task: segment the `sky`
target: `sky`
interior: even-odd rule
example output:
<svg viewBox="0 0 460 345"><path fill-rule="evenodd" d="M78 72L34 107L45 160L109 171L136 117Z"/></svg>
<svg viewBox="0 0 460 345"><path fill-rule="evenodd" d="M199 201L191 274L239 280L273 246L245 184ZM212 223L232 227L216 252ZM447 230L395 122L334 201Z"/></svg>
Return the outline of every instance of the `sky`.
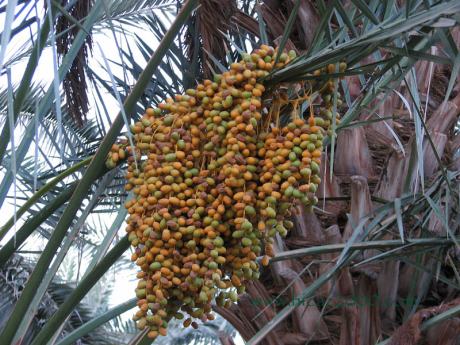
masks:
<svg viewBox="0 0 460 345"><path fill-rule="evenodd" d="M112 292L109 299L109 308L124 302L133 295L136 286L135 269L134 264L131 269L125 269L118 272L110 272L106 275L112 282ZM81 277L85 267L89 264L90 258L86 257L79 258L77 250L73 250L66 256L59 269L59 274L64 278L70 278L74 280L77 276ZM53 56L51 48L47 48L43 51L36 70L34 82L43 85L46 89L51 85L54 77ZM98 32L93 38L95 43L104 47L105 55L116 61L118 54L114 38ZM90 215L86 221L91 224L108 229L115 218L116 213L106 214ZM15 36L9 43L5 61L26 42L30 40L30 33L24 31L20 34ZM18 85L22 77L27 62L26 58L11 66L12 85ZM1 219L8 219L15 213L13 194L14 196L14 185L9 192L9 197L0 208L0 213L7 216ZM25 243L21 250L28 251L41 251L45 246L46 242L35 236ZM120 109L117 103L104 89L99 91L104 94L105 104L113 119ZM90 110L87 115L91 120L95 115L95 99L90 96ZM16 147L24 130L24 126L18 125L15 131ZM55 157L47 157L54 166L60 163L59 155L56 151ZM100 51L96 45L94 51L94 60L102 62ZM108 79L110 79L98 63L93 63L93 67ZM16 221L15 229L19 228L27 218L27 214ZM1 88L5 89L7 85L6 75L2 75L0 79ZM4 31L5 16L0 14L0 28ZM129 311L122 315L124 320L130 319L133 311ZM33 157L35 152L35 143L33 143L28 155ZM0 244L3 244L13 236L13 230ZM124 223L119 231L119 236L124 236ZM0 173L0 181L3 179L5 169L1 168ZM16 194L21 197L20 188L18 184ZM18 17L13 26L22 19L22 17ZM39 155L38 160L42 162L44 157ZM112 65L115 74L118 67ZM125 256L129 258L130 254L128 250ZM17 204L22 204L22 200L17 200ZM42 13L43 9L38 9L38 13ZM80 275L76 273L80 267ZM34 253L28 255L37 257ZM4 221L0 220L0 227Z"/></svg>
<svg viewBox="0 0 460 345"><path fill-rule="evenodd" d="M94 45L93 50L92 67L108 80L109 76L103 68L104 60L98 47L102 47L105 57L116 62L120 61L118 50L113 35L109 29L102 33L94 33L93 38ZM118 271L114 280L113 289L110 299L110 306L114 306L127 300L130 295L134 295L134 291L136 284L135 275L136 269L133 264L133 269ZM52 85L54 74L52 49L48 47L42 53L35 75L34 81L43 85L45 89ZM5 62L26 42L30 40L30 33L24 30L10 41L5 58ZM100 92L105 95L104 103L113 120L120 109L118 102L106 91L101 88ZM24 59L11 66L12 85L16 85L20 82L28 59ZM116 213L93 216L89 215L87 222L98 225L100 220L107 229L116 217ZM8 198L0 209L1 213L7 217L13 216L15 210L13 197L14 191L13 185ZM21 250L42 250L46 243L34 237L32 241L27 241ZM78 259L76 250L64 260L61 269L65 270ZM94 119L96 110L95 100L90 93L90 109L88 113L88 119ZM17 147L24 129L22 126L18 125L15 131L15 146ZM56 153L54 157L47 157L54 166L60 163L59 154ZM0 79L0 89L7 89L7 80L5 74ZM16 221L16 228L20 227L28 217L26 215ZM114 74L120 73L120 68L111 62L110 67ZM5 19L4 13L0 18L0 28L4 31ZM15 27L25 16L19 16L12 26ZM28 155L34 157L35 148L33 144ZM0 170L0 182L2 179L5 171L3 166ZM88 258L83 258L82 268L89 263ZM0 243L3 244L12 237L13 232ZM39 17L43 17L43 8L38 8ZM124 224L119 231L120 236L124 236ZM144 61L143 57L138 53L138 61ZM19 184L17 190L17 197L21 196ZM23 201L17 198L17 204L21 205ZM38 160L43 161L43 157L39 156ZM150 34L143 32L144 37ZM134 29L140 34L140 29ZM90 89L94 87L89 82ZM125 253L128 258L130 253ZM1 226L4 221L0 220Z"/></svg>

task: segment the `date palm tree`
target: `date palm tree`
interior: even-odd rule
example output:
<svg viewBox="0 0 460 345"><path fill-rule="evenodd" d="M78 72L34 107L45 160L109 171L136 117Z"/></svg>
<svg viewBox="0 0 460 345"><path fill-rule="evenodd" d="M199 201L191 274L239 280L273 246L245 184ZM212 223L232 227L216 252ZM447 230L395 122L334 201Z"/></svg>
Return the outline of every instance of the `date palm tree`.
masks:
<svg viewBox="0 0 460 345"><path fill-rule="evenodd" d="M342 119L326 142L317 204L312 212L297 205L291 214L295 225L286 238L275 238L275 255L269 266L261 269L261 279L249 284L237 303L228 308L215 307L215 311L238 331L247 344L431 344L458 344L460 305L459 171L460 167L458 120L460 100L458 73L460 66L459 1L339 1L276 0L252 1L217 0L160 1L79 0L75 1L9 1L0 8L5 24L1 37L0 64L2 82L0 92L0 207L8 213L0 225L0 268L26 267L28 275L14 290L3 286L8 307L0 323L1 344L105 344L108 338L112 343L151 344L145 332L136 333L132 324L121 326L118 316L136 306L134 291L121 305L94 309L92 319L76 317L83 302L93 306L103 302L94 291L104 291L113 279L114 269L135 269L125 258L130 245L123 228L125 198L131 197L123 190L123 163L109 170L104 163L112 144L146 108L194 85L198 81L223 71L243 54L265 43L296 51L298 56L291 64L272 72L263 82L268 88L282 88L288 96L285 107L280 108L281 122L289 117L294 103L303 113L308 107L307 100L297 100L294 91L300 84L312 78L311 72L331 64L347 63L346 71L322 78L340 77L336 90L345 101L337 107ZM219 327L217 322L196 333L172 326L171 337L161 341L233 344L232 327ZM64 299L53 301L53 310L44 316L38 312L55 290L59 279L72 283ZM53 77L40 79L39 65L52 59ZM117 47L115 52L106 50L108 40ZM74 262L72 275L66 262ZM109 113L118 106L119 115Z"/></svg>

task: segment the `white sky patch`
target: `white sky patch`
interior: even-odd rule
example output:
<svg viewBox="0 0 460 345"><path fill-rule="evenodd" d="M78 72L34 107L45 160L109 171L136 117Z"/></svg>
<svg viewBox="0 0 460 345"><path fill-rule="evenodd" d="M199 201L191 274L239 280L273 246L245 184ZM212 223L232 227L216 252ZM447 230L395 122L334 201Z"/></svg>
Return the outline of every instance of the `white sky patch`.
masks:
<svg viewBox="0 0 460 345"><path fill-rule="evenodd" d="M126 301L129 297L133 295L136 284L136 266L132 263L132 268L118 272L109 271L107 275L112 277L113 283L113 292L110 299L109 308ZM46 90L52 85L54 73L51 47L46 47L42 53L33 78L33 83L39 83ZM104 51L111 63L110 67L114 74L121 76L122 69L116 64L121 62L117 47L111 33L106 34L98 31L93 36L94 45L98 44L104 47ZM29 31L24 31L11 38L4 61L7 64L15 52L31 39ZM99 91L103 96L105 105L112 120L116 117L120 108L118 102L102 87ZM22 79L28 59L25 58L11 65L12 84L17 87ZM103 68L101 63L103 60L98 50L93 48L92 53L89 57L89 62L94 70L103 78L108 79L108 75ZM86 222L98 226L100 220L107 230L115 218L116 213L106 214L89 215ZM42 251L47 242L35 236L31 236L19 250L24 251ZM0 209L1 214L5 215L0 222L0 226L15 213L12 199L13 187L12 187L5 202ZM89 95L89 103L88 119L94 119L97 100L91 96L94 92L94 85L88 81ZM70 268L68 263L77 260L78 252L73 248L71 248L60 270ZM142 34L148 42L156 42L152 32L149 40L149 33L139 28L132 31ZM136 50L133 39L131 50L136 54L138 63L142 65L144 60L143 56ZM48 157L51 163L56 165L60 162L59 153L56 152ZM24 130L19 120L15 132L15 138L20 139ZM16 226L19 229L28 217L27 213L17 221ZM0 245L4 244L15 234L11 230L6 237L1 241ZM6 74L0 77L0 85L6 89ZM29 157L35 157L35 144L30 147ZM82 257L82 270L89 262L89 258ZM124 223L119 231L119 236L125 235ZM5 170L0 166L0 182L3 178ZM4 15L0 15L0 28L4 25ZM39 8L38 13L39 17L43 18L43 9ZM24 199L17 199L18 207L23 203ZM13 24L17 25L24 17L20 17ZM0 125L3 126L5 118L1 118ZM128 259L131 254L128 250L125 255ZM37 254L25 254L31 257L37 257ZM104 125L107 131L109 126L106 121ZM35 41L37 28L35 25L34 39ZM60 272L61 276L66 276L66 272ZM120 38L120 42L124 42L124 38ZM21 195L26 198L31 195ZM128 81L134 84L134 80ZM120 32L115 34L121 36ZM120 45L125 48L125 44ZM127 131L124 127L122 131Z"/></svg>

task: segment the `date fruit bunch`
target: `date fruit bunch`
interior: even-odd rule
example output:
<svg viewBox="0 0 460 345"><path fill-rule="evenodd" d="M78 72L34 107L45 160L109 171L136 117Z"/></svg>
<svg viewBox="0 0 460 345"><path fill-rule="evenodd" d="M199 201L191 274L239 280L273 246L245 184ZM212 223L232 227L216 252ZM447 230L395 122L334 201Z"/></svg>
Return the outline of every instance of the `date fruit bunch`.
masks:
<svg viewBox="0 0 460 345"><path fill-rule="evenodd" d="M139 268L136 292L139 308L134 317L140 330L148 328L151 339L166 334L169 321L173 318L184 319L183 325L197 327L196 319L204 321L213 319L211 303L228 306L235 302L249 280L258 279L260 274L257 258L263 255L262 264L266 265L273 254L272 244L276 233L285 236L293 224L289 219L291 207L298 202L312 207L317 201L315 194L319 184L322 144L333 119L339 119L331 114L337 103L335 81L330 79L309 83L306 89L319 91L318 108L305 119L296 114L286 126L277 126L279 114L269 118L265 116L271 106L271 98L262 81L273 69L283 67L295 58L295 54L283 52L275 64L276 49L264 45L250 54L245 54L242 60L231 65L228 71L162 103L156 108L148 108L140 120L131 126L135 154L121 152L130 147L125 140L123 148L118 145L110 152L108 165L126 156L128 161L126 190L133 190L134 198L125 203L129 214L126 228L131 244L135 248L132 258ZM339 65L341 71L347 66Z"/></svg>

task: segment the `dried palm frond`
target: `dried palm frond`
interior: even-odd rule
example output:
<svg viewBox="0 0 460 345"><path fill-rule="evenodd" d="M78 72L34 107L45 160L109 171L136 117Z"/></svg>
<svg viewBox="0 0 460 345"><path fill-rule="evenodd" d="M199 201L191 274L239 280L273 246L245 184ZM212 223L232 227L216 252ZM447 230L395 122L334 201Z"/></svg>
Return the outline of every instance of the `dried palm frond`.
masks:
<svg viewBox="0 0 460 345"><path fill-rule="evenodd" d="M190 61L194 59L195 54L198 54L198 58L204 77L211 78L213 73L212 69L216 69L216 64L211 57L214 57L220 63L226 64L226 52L228 48L225 44L225 36L222 34L227 32L231 27L231 18L238 10L235 0L204 0L200 2L200 6L197 10L195 15L191 19L186 34L187 54Z"/></svg>
<svg viewBox="0 0 460 345"><path fill-rule="evenodd" d="M88 110L88 104L87 87L85 71L88 59L88 51L90 51L92 46L92 40L91 35L88 35L84 44L80 49L72 65L63 82L63 86L70 114L79 126L82 126L85 121ZM56 45L58 55L62 58L67 53L80 29L76 24L65 15L61 15L58 19L56 25ZM68 12L76 22L83 20L88 14L92 5L92 0L76 0L69 9ZM62 6L65 6L69 1L63 0Z"/></svg>

